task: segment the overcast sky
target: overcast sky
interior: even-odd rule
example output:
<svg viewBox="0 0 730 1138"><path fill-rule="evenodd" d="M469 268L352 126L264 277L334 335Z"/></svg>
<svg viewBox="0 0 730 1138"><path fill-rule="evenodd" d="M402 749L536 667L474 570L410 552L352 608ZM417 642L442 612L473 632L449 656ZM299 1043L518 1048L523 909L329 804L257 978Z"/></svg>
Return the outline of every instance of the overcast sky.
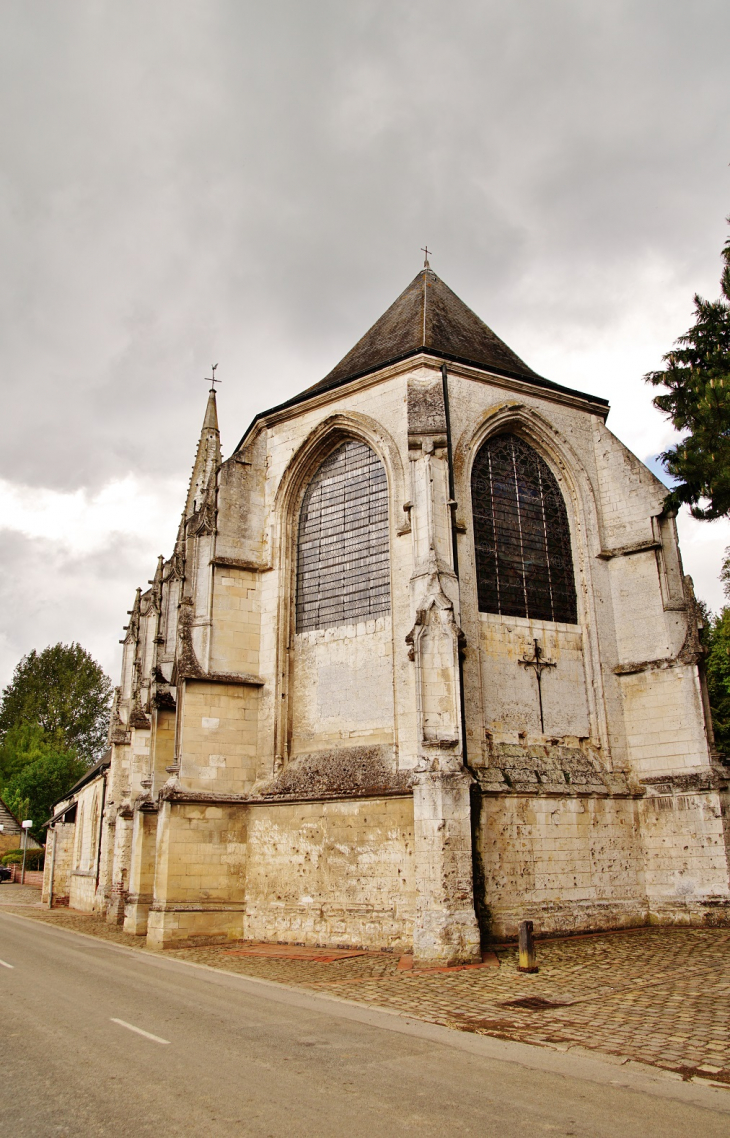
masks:
<svg viewBox="0 0 730 1138"><path fill-rule="evenodd" d="M651 459L674 437L641 378L691 323L693 292L716 298L729 212L730 108L728 57L730 6L726 1L404 0L4 0L0 6L0 370L4 395L0 420L0 684L24 652L60 640L80 640L117 679L119 639L136 586L151 578L157 553L170 553L203 414L210 363L219 362L222 444L228 456L255 412L284 399L324 376L417 273L427 241L436 272L534 369L556 381L610 398L609 426L641 459ZM730 526L681 520L682 552L700 595L717 609L723 601L717 577Z"/></svg>

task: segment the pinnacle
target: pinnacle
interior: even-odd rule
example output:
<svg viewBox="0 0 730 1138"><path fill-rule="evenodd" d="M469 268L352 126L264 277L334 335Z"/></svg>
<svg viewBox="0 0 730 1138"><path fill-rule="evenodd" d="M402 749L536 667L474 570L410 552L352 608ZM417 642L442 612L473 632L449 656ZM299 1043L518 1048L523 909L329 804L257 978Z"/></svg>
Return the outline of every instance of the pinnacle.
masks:
<svg viewBox="0 0 730 1138"><path fill-rule="evenodd" d="M218 422L216 396L215 392L212 388L209 393L203 425L202 431L211 430L219 431Z"/></svg>

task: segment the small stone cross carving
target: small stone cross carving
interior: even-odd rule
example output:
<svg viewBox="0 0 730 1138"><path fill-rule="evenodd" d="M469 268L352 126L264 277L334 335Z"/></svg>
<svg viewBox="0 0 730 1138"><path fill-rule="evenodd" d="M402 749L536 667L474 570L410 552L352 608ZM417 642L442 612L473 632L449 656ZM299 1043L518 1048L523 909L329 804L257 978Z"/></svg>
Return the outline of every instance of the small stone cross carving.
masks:
<svg viewBox="0 0 730 1138"><path fill-rule="evenodd" d="M544 724L543 707L541 685L542 672L547 668L556 666L556 662L544 659L542 650L537 639L533 639L533 656L524 656L518 661L525 666L534 668L537 680L541 730L544 735Z"/></svg>

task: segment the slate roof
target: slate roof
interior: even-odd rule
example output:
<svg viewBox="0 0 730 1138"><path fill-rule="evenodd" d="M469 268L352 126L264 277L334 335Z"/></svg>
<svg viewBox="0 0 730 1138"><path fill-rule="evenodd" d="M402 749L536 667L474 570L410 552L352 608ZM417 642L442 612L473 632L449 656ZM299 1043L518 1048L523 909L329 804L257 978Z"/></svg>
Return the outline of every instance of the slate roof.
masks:
<svg viewBox="0 0 730 1138"><path fill-rule="evenodd" d="M10 811L4 802L0 798L0 821L4 826L4 833L15 833L22 834L22 828L20 823Z"/></svg>
<svg viewBox="0 0 730 1138"><path fill-rule="evenodd" d="M75 794L90 782L103 773L106 768L110 767L111 761L111 748L108 748L96 763L89 767L77 782L59 799L54 804L54 812L50 819L44 823L44 828L50 826L62 818L76 806ZM66 803L61 810L55 809L60 803Z"/></svg>
<svg viewBox="0 0 730 1138"><path fill-rule="evenodd" d="M111 749L107 749L99 760L85 771L81 777L66 793L59 801L63 801L75 792L83 788L86 784L92 780L111 764Z"/></svg>
<svg viewBox="0 0 730 1138"><path fill-rule="evenodd" d="M579 397L608 409L608 400L555 383L537 374L522 360L428 267L421 270L396 300L325 378L282 403L256 415L238 445L240 449L257 421L264 416L293 406L314 396L413 356L424 353L443 360L470 365L510 378L515 378L540 387Z"/></svg>
<svg viewBox="0 0 730 1138"><path fill-rule="evenodd" d="M425 352L447 360L472 364L509 376L543 384L547 382L522 361L430 268L424 268L371 328L324 379L306 390L310 393L327 389L392 364L414 354Z"/></svg>

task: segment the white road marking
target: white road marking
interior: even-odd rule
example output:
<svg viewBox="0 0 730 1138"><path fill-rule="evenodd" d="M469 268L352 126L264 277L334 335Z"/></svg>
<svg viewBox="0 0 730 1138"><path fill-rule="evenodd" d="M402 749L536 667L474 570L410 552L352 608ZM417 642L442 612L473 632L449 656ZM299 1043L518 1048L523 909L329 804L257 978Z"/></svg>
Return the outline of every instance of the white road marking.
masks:
<svg viewBox="0 0 730 1138"><path fill-rule="evenodd" d="M13 970L14 966L2 960L0 960L0 965Z"/></svg>
<svg viewBox="0 0 730 1138"><path fill-rule="evenodd" d="M161 1044L167 1045L171 1042L135 1026L120 1019L110 1017L111 1021L124 1027L144 1037Z"/></svg>

